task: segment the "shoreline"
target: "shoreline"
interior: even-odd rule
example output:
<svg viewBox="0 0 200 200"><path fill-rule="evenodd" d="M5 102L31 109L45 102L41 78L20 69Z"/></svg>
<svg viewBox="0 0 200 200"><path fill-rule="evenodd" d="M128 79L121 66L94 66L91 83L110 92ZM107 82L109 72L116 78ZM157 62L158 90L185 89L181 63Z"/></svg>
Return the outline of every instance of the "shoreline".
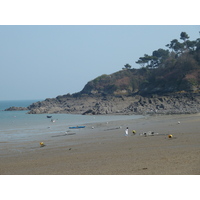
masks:
<svg viewBox="0 0 200 200"><path fill-rule="evenodd" d="M57 98L46 99L43 101L34 103L28 106L29 114L52 113L66 113L71 114L71 113L87 115L112 114L116 114L120 113L125 114L141 114L139 115L148 114L193 114L200 113L200 97L199 93L171 93L169 94L158 95L154 94L143 96L138 94L132 95L117 96L113 95L104 95L106 96L98 95L66 95L55 97Z"/></svg>
<svg viewBox="0 0 200 200"><path fill-rule="evenodd" d="M200 174L200 157L199 159L200 148L199 144L200 138L199 128L200 114L186 115L183 114L179 115L146 116L136 119L111 121L107 123L103 122L95 123L88 123L86 129L72 131L76 134L64 135L64 132L56 135L52 134L44 137L44 141L45 146L41 148L39 145L41 138L37 140L19 143L14 151L12 148L17 144L13 143L0 143L6 147L0 154L0 174L26 175L31 174L54 175L52 174L69 175L79 175L83 174L90 175L98 175L96 174L109 175L113 174L117 175L152 174L162 175L179 174L183 175L190 174ZM146 137L139 134L148 131L153 131L160 134ZM129 127L129 137L124 136L126 126ZM173 138L169 139L167 134L172 134ZM131 134L132 130L136 130L136 135Z"/></svg>

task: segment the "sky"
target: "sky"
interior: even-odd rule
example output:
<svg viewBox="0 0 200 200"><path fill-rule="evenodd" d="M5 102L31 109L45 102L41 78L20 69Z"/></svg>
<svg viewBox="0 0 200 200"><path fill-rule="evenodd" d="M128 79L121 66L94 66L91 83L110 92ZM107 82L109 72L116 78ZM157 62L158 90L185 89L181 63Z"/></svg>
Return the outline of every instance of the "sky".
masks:
<svg viewBox="0 0 200 200"><path fill-rule="evenodd" d="M61 0L54 1L44 0L36 0L32 1L22 0L11 0L1 2L0 11L0 67L1 71L0 86L0 100L33 100L51 98L69 93L75 93L81 91L87 82L103 74L110 74L120 70L128 63L135 68L141 67L135 63L139 58L145 54L150 54L159 48L164 48L173 39L179 39L182 31L187 32L191 40L198 38L200 29L198 17L199 10L195 0L191 0L189 4L181 4L180 10L180 3L170 0L161 4L158 0L149 1L145 0L137 2L129 0L118 1L114 0L84 0L69 0L65 1ZM185 26L183 25L191 23L195 25Z"/></svg>
<svg viewBox="0 0 200 200"><path fill-rule="evenodd" d="M139 58L145 54L150 54L155 50L162 48L167 49L166 45L173 39L179 39L182 31L187 32L192 41L199 37L200 26L191 25L187 26L181 25L172 26L152 25L118 25L114 26L110 25L62 25L36 26L30 25L20 26L6 26L2 25L0 28L0 65L1 69L0 90L0 100L44 99L51 98L69 93L73 93L81 91L87 82L103 74L110 74L120 70L128 63L135 68L141 67L135 63Z"/></svg>

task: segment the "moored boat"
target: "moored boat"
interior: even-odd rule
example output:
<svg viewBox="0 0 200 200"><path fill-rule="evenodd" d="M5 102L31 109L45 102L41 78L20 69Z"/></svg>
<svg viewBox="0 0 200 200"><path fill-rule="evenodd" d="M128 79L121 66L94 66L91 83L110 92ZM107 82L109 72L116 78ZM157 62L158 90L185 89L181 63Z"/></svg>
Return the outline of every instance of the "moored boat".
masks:
<svg viewBox="0 0 200 200"><path fill-rule="evenodd" d="M69 127L69 129L74 129L85 128L85 126L76 126L72 127Z"/></svg>

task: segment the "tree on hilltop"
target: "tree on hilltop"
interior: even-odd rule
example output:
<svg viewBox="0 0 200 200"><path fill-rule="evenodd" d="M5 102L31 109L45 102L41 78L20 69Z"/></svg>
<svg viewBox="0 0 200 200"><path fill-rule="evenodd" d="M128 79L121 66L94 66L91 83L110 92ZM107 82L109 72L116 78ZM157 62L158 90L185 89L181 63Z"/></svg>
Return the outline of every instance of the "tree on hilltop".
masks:
<svg viewBox="0 0 200 200"><path fill-rule="evenodd" d="M177 39L173 39L170 43L171 44L167 44L166 46L171 49L173 50L171 51L174 51L177 55L183 52L184 46L184 44L179 42L178 41Z"/></svg>
<svg viewBox="0 0 200 200"><path fill-rule="evenodd" d="M180 37L180 39L184 41L185 42L188 38L189 40L189 37L187 33L185 32L181 32Z"/></svg>
<svg viewBox="0 0 200 200"><path fill-rule="evenodd" d="M146 64L146 67L151 68L149 69L157 68L162 61L168 57L169 53L169 51L167 50L161 49L160 47L160 49L153 51L152 55L150 56L146 54L144 54L144 57L140 57L138 61L136 61L136 63L142 65L140 66L145 67Z"/></svg>
<svg viewBox="0 0 200 200"><path fill-rule="evenodd" d="M131 69L132 66L130 64L126 64L126 66L125 64L123 69Z"/></svg>
<svg viewBox="0 0 200 200"><path fill-rule="evenodd" d="M146 54L144 54L144 57L140 57L138 61L136 61L136 63L141 65L141 67L145 67L146 66L147 67L151 65L152 56L150 56Z"/></svg>

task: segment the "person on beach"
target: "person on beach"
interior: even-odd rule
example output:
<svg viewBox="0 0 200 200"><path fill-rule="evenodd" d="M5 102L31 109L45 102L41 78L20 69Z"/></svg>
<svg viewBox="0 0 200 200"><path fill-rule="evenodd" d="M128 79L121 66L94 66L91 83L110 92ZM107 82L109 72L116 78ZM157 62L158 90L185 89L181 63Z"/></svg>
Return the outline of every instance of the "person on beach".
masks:
<svg viewBox="0 0 200 200"><path fill-rule="evenodd" d="M128 126L125 131L125 136L128 136Z"/></svg>

